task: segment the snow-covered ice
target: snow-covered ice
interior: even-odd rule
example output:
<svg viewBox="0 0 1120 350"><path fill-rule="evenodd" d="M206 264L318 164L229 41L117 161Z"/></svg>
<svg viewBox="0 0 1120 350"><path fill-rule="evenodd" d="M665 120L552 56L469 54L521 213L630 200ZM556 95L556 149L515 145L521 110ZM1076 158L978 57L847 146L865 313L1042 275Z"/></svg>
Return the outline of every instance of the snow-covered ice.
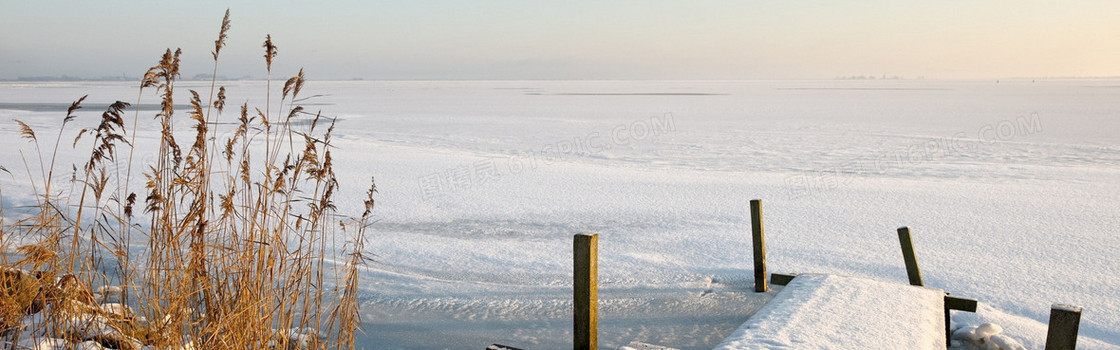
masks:
<svg viewBox="0 0 1120 350"><path fill-rule="evenodd" d="M380 190L369 250L377 260L364 275L364 334L373 348L483 348L493 342L535 349L568 348L571 330L571 235L582 232L600 233L601 345L611 349L635 341L686 349L712 348L741 324L770 297L752 294L748 201L759 197L765 202L769 266L773 272L838 274L907 283L894 229L911 226L926 285L980 300L979 314L953 313L959 324L1000 324L1004 334L1028 348L1041 348L1051 303L1083 305L1080 349L1120 348L1120 231L1120 82L1113 80L884 81L510 81L310 82L304 87L307 109L338 117L335 160L344 193L337 203L343 213L357 213L370 176L375 176ZM133 83L0 83L0 147L29 149L11 119L21 119L45 134L57 126L70 102L90 93L79 122L91 123L109 101L136 99ZM0 160L15 176L0 175L5 209L31 201L19 152L7 151ZM263 82L227 83L230 104L262 104ZM177 88L186 103L186 88L206 89L209 83L183 82ZM150 124L140 135L142 143L157 136ZM146 116L154 115L155 96L146 97Z"/></svg>

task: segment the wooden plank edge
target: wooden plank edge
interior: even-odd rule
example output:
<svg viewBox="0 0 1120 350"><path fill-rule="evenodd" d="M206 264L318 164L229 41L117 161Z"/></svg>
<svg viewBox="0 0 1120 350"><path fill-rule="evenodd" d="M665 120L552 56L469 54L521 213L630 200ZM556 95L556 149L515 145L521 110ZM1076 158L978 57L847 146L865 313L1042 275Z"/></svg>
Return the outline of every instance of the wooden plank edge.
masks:
<svg viewBox="0 0 1120 350"><path fill-rule="evenodd" d="M791 281L798 276L796 274L792 275L783 274L777 273L772 273L770 281L771 284L784 286L791 282Z"/></svg>
<svg viewBox="0 0 1120 350"><path fill-rule="evenodd" d="M970 312L976 313L978 302L976 299L946 295L944 301L946 310L947 309Z"/></svg>

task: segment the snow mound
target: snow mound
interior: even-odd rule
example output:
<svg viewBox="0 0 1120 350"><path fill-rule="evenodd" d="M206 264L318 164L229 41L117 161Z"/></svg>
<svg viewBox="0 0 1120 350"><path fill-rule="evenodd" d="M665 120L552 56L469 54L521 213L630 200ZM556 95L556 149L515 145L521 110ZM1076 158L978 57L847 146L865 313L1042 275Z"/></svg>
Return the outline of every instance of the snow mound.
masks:
<svg viewBox="0 0 1120 350"><path fill-rule="evenodd" d="M967 325L954 330L951 337L953 341L952 345L949 349L990 350L1027 350L1024 346L1012 338L1002 333L1004 329L997 324L991 323L985 323L980 325Z"/></svg>

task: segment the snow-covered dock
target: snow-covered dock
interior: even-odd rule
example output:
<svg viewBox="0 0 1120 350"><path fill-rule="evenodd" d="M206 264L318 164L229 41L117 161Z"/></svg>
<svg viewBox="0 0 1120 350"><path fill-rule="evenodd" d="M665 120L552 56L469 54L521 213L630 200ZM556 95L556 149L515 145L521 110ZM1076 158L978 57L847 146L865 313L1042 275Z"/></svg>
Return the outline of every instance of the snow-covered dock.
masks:
<svg viewBox="0 0 1120 350"><path fill-rule="evenodd" d="M746 349L854 349L860 348L879 349L945 349L944 318L944 291L938 289L833 275L803 274L795 278L768 303L714 349L719 350Z"/></svg>

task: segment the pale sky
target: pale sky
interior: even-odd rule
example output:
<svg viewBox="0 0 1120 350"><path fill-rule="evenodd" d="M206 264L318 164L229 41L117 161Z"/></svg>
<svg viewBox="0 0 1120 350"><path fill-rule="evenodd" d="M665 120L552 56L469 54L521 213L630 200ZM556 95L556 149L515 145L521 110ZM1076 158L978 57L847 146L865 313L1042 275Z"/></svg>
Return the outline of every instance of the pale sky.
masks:
<svg viewBox="0 0 1120 350"><path fill-rule="evenodd" d="M232 9L232 31L219 63L219 75L264 77L261 41L270 33L280 50L273 71L287 77L303 66L311 79L819 79L858 75L890 75L947 79L1076 76L1120 76L1120 1L678 1L393 1L257 1L109 1L0 0L0 80L27 76L140 76L168 47L184 49L183 77L210 72L213 63L210 55L225 8Z"/></svg>

